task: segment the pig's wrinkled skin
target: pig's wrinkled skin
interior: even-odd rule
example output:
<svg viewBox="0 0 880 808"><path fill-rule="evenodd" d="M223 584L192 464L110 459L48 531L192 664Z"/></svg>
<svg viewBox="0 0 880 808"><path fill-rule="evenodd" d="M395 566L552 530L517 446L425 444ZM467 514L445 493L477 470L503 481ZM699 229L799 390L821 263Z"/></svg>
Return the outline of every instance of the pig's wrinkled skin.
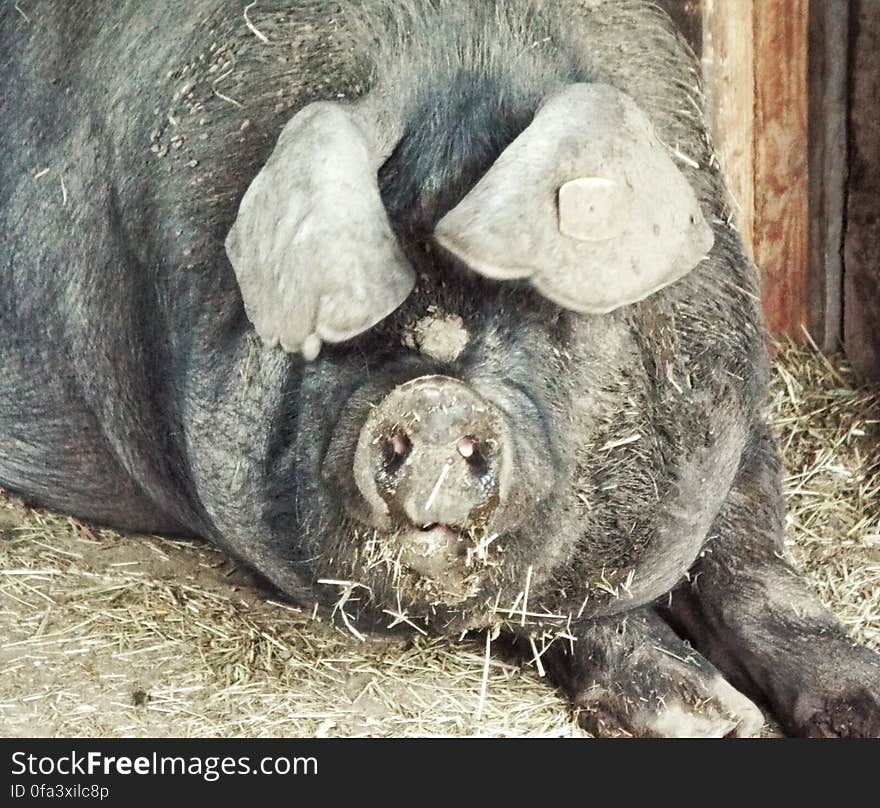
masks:
<svg viewBox="0 0 880 808"><path fill-rule="evenodd" d="M449 635L500 621L515 635L569 634L551 645L543 661L570 694L585 726L601 735L753 734L764 720L751 699L769 706L787 732L802 735L880 735L880 663L876 654L856 645L783 559L779 459L764 416L767 368L754 269L732 227L723 184L704 133L696 65L661 13L644 2L546 2L546 11L528 15L524 3L415 3L369 3L262 2L250 9L251 32L237 5L201 0L183 5L44 3L25 18L8 3L2 9L0 168L0 484L40 504L125 529L203 536L248 563L294 599L333 605L345 588L318 579L356 582L346 614L361 629L390 622L384 608ZM528 124L544 96L564 83L599 81L613 85L635 98L665 144L690 158L679 162L715 235L710 257L682 279L642 301L599 316L569 313L523 283L485 280L436 247L431 231ZM382 199L418 285L400 308L361 336L323 348L314 362L261 344L248 320L224 244L241 199L290 117L308 101L356 97L376 85L402 135L379 175ZM390 425L369 414L398 386L414 380L405 403L421 410ZM469 429L487 433L483 495L457 463L473 461ZM373 479L368 429L389 430L385 461L400 478ZM430 442L450 440L448 456ZM434 490L447 461L449 480Z"/></svg>

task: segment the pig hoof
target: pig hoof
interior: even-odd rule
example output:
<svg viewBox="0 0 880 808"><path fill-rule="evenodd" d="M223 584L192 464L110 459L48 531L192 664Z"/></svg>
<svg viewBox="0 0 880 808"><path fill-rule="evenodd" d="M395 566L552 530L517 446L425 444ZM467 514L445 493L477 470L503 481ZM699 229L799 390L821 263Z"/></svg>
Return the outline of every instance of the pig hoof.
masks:
<svg viewBox="0 0 880 808"><path fill-rule="evenodd" d="M795 709L796 730L799 734L811 737L880 738L880 673L876 673L874 681L862 683L854 683L844 687L836 686L833 697L824 699L806 696L801 696Z"/></svg>
<svg viewBox="0 0 880 808"><path fill-rule="evenodd" d="M681 679L666 681L663 690L656 690L647 697L636 692L626 693L617 686L610 690L599 687L590 688L578 700L580 725L593 735L599 737L705 738L750 737L759 733L764 723L763 715L758 707L718 675L707 677L699 671L682 671Z"/></svg>

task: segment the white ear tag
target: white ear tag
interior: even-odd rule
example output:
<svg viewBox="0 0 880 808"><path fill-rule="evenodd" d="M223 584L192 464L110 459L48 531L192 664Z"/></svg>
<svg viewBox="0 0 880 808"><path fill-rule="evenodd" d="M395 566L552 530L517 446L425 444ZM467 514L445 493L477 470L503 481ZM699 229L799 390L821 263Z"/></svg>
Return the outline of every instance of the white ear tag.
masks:
<svg viewBox="0 0 880 808"><path fill-rule="evenodd" d="M629 213L626 195L616 181L600 177L582 177L567 182L560 187L558 194L558 208L559 230L562 235L585 242L604 241L618 236L625 226L626 217Z"/></svg>

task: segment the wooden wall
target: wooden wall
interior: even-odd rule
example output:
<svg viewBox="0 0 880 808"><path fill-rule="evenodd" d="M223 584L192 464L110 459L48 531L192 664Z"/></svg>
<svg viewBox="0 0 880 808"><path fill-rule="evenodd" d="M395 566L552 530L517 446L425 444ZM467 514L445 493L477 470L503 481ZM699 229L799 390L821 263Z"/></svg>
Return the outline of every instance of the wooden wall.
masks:
<svg viewBox="0 0 880 808"><path fill-rule="evenodd" d="M755 113L754 118L754 198L753 255L762 272L764 308L768 326L772 333L802 337L801 327L808 322L807 285L809 262L807 49L808 35L808 0L755 0L753 7ZM742 0L741 5L753 5L747 0ZM728 9L737 3L725 3Z"/></svg>
<svg viewBox="0 0 880 808"><path fill-rule="evenodd" d="M808 328L816 343L828 351L840 350L843 330L842 307L843 272L843 245L848 144L848 50L850 23L848 0L811 0L808 85L809 101L810 230L810 271L808 279Z"/></svg>
<svg viewBox="0 0 880 808"><path fill-rule="evenodd" d="M863 379L880 379L880 264L877 246L880 241L880 50L880 0L659 0L701 58L710 123L716 148L738 208L737 223L762 274L762 293L767 324L774 334L812 340L829 352L843 347Z"/></svg>
<svg viewBox="0 0 880 808"><path fill-rule="evenodd" d="M844 348L855 369L863 378L880 380L880 112L880 2L876 0L855 0L851 7L850 71L849 143L844 246L843 321Z"/></svg>
<svg viewBox="0 0 880 808"><path fill-rule="evenodd" d="M775 333L802 337L801 324L808 321L807 289L809 270L808 143L808 0L668 0L664 4L701 58L713 139L737 206L737 224L762 273L764 305L769 328Z"/></svg>

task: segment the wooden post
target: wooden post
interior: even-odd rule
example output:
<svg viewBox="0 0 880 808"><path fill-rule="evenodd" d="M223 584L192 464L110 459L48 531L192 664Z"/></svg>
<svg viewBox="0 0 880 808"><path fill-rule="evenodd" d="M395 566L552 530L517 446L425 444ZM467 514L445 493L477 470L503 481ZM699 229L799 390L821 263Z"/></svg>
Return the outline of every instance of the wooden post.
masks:
<svg viewBox="0 0 880 808"><path fill-rule="evenodd" d="M875 0L855 0L853 7L852 69L850 91L850 143L844 264L844 348L857 373L864 379L880 380L880 253L880 115L877 110L880 102L880 4Z"/></svg>
<svg viewBox="0 0 880 808"><path fill-rule="evenodd" d="M755 98L753 17L751 0L703 0L702 65L710 128L717 155L737 208L737 226L747 245L751 247L754 216L754 118Z"/></svg>
<svg viewBox="0 0 880 808"><path fill-rule="evenodd" d="M809 262L807 47L808 39L808 0L756 0L753 8L755 81L754 214L753 248L756 262L762 273L764 310L770 332L803 338L802 328L808 321L807 293Z"/></svg>
<svg viewBox="0 0 880 808"><path fill-rule="evenodd" d="M738 209L736 222L761 271L764 308L770 332L804 339L803 327L826 352L843 346L861 378L880 380L880 112L880 0L660 0L702 59L707 108L714 145Z"/></svg>
<svg viewBox="0 0 880 808"><path fill-rule="evenodd" d="M809 250L807 112L807 34L809 0L704 0L703 37L703 68L713 141L738 209L737 223L746 243L750 245L761 274L765 313L770 332L802 337L801 328L808 321L807 290Z"/></svg>
<svg viewBox="0 0 880 808"><path fill-rule="evenodd" d="M810 0L809 41L809 91L810 249L808 287L809 331L817 345L829 353L839 349L842 335L843 249L843 232L847 168L847 129L850 2L845 0L830 3L825 0Z"/></svg>

